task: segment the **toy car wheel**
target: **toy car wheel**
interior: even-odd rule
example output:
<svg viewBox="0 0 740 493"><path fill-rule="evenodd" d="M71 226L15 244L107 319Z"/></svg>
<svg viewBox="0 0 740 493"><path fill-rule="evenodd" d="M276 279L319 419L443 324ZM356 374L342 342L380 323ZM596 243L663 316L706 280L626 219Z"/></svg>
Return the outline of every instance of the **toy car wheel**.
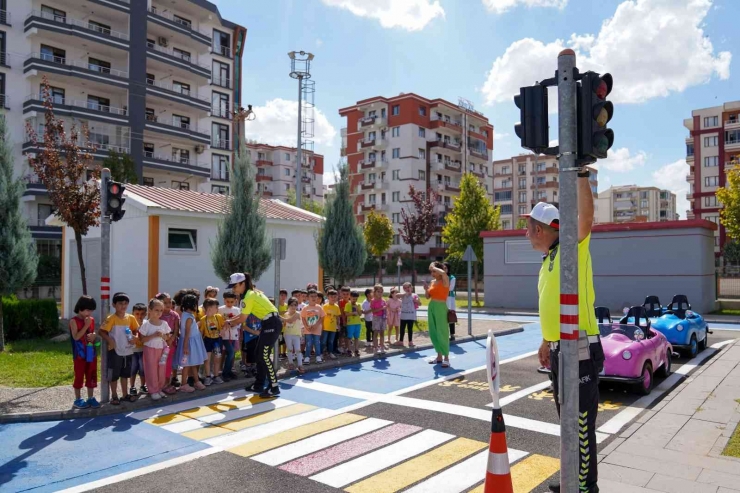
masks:
<svg viewBox="0 0 740 493"><path fill-rule="evenodd" d="M641 376L643 377L643 382L638 385L638 392L642 395L647 395L651 392L653 385L653 371L651 363L649 361L644 364Z"/></svg>
<svg viewBox="0 0 740 493"><path fill-rule="evenodd" d="M669 349L666 354L666 359L664 364L658 371L658 375L665 378L669 376L671 372L672 362L672 351Z"/></svg>
<svg viewBox="0 0 740 493"><path fill-rule="evenodd" d="M696 336L695 334L692 334L689 345L690 347L689 351L689 355L692 359L693 358L697 355L699 351L699 347Z"/></svg>
<svg viewBox="0 0 740 493"><path fill-rule="evenodd" d="M702 351L706 349L708 341L707 339L708 337L708 328L705 328L704 335L704 339L699 344L699 351Z"/></svg>

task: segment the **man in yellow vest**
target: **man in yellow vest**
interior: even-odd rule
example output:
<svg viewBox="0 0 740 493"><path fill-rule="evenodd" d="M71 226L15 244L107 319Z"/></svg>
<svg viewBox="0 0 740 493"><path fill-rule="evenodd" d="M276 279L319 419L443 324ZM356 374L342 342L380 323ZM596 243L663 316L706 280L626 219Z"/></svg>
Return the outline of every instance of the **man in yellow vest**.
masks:
<svg viewBox="0 0 740 493"><path fill-rule="evenodd" d="M579 489L584 492L597 493L597 449L595 429L599 398L598 376L603 367L604 356L599 336L599 331L594 309L595 294L593 284L593 272L589 248L594 215L594 202L589 180L589 170L578 172L578 320L579 330L585 331L588 336L589 346L588 356L579 357L579 424L581 431L579 466ZM559 237L559 211L553 204L539 202L527 216L527 235L534 249L543 253L543 262L540 270L538 283L539 301L539 315L543 338L539 351L539 361L542 366L551 368L556 408L560 414L558 399L558 368L560 349L560 329L561 307ZM551 484L550 491L560 492L560 484Z"/></svg>

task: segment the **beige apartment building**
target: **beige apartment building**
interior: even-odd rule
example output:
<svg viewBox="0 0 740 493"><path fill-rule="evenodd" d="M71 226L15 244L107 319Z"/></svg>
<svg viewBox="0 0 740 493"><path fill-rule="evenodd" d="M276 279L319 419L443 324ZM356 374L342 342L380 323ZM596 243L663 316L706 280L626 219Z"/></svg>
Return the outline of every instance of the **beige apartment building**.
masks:
<svg viewBox="0 0 740 493"><path fill-rule="evenodd" d="M395 97L373 97L339 110L340 116L346 117L346 127L342 129L342 154L347 157L350 175L351 193L358 221L362 222L370 210L377 210L388 216L397 230L401 225L401 210L413 206L408 196L409 184L420 190L433 189L439 194L440 223L434 236L426 245L414 248L419 258L442 258L445 254L445 247L440 236L445 214L451 210L453 201L459 194L461 174L468 172L477 177L492 197L492 178L493 127L482 113L475 111L469 102L462 100L457 104L441 99L427 99L412 93L403 93ZM391 251L410 251L396 233Z"/></svg>
<svg viewBox="0 0 740 493"><path fill-rule="evenodd" d="M692 117L684 120L684 125L690 133L685 140L687 152L686 159L689 169L686 179L689 184L689 191L687 195L691 208L687 213L687 219L705 219L715 222L719 226L715 234L715 255L719 256L726 240L725 228L719 223L719 206L716 196L716 190L725 185L727 171L740 164L740 100L717 106L692 111Z"/></svg>
<svg viewBox="0 0 740 493"><path fill-rule="evenodd" d="M523 214L527 214L536 203L541 201L558 204L559 182L559 171L557 158L553 156L536 156L532 154L522 154L506 159L498 160L493 162L493 204L501 207L501 229L515 229L518 221ZM594 168L588 167L591 173L590 183L595 197L598 185L598 171Z"/></svg>
<svg viewBox="0 0 740 493"><path fill-rule="evenodd" d="M614 186L599 193L596 202L595 222L600 223L645 222L674 221L679 219L676 210L676 195L668 190L662 190L656 187L640 187L636 185L626 185L622 186Z"/></svg>
<svg viewBox="0 0 740 493"><path fill-rule="evenodd" d="M296 173L298 164L296 147L275 146L255 143L246 143L247 154L257 169L257 192L260 196L278 199L287 200L289 191L296 192ZM323 182L324 160L323 155L303 150L302 155L302 177L303 198L324 204L324 187Z"/></svg>

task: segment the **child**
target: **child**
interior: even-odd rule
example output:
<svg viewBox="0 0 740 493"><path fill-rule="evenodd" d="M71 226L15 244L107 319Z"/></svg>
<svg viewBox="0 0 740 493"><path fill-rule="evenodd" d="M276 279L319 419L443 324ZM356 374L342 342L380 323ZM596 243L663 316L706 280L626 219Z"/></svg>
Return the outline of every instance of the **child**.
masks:
<svg viewBox="0 0 740 493"><path fill-rule="evenodd" d="M278 314L282 316L287 312L287 298L288 294L286 289L281 289L279 292L279 302L277 306L278 310ZM279 359L286 359L286 346L285 339L282 333L279 338Z"/></svg>
<svg viewBox="0 0 740 493"><path fill-rule="evenodd" d="M241 331L241 324L230 327L223 327L221 334L226 355L223 367L223 372L222 378L225 383L238 377L233 371L234 358L236 349L239 339L239 335ZM223 294L224 304L218 308L218 313L226 320L239 316L241 310L236 306L237 296L232 292L228 291Z"/></svg>
<svg viewBox="0 0 740 493"><path fill-rule="evenodd" d="M373 298L373 290L370 288L366 288L364 292L366 299L362 304L362 312L364 316L366 331L366 337L365 346L366 348L371 346L373 341L372 318L372 311L370 307L371 302Z"/></svg>
<svg viewBox="0 0 740 493"><path fill-rule="evenodd" d="M140 390L141 393L148 393L148 389L146 385L145 370L143 362L143 343L138 336L138 329L134 332L135 338L134 340L135 344L132 356L131 379L131 387L129 391L130 395L137 395L137 391L135 382L138 373L141 385ZM136 303L132 309L132 313L140 327L142 324L147 313L147 307L142 303Z"/></svg>
<svg viewBox="0 0 740 493"><path fill-rule="evenodd" d="M301 316L297 310L299 303L296 297L291 297L287 302L287 311L280 316L284 322L284 335L287 351L287 356L289 364L289 370L295 370L294 357L297 364L298 372L301 374L305 373L300 345L302 329Z"/></svg>
<svg viewBox="0 0 740 493"><path fill-rule="evenodd" d="M133 350L134 346L134 331L138 329L139 325L136 319L133 315L126 313L130 300L127 294L119 292L113 295L112 301L114 312L108 318L100 329L100 335L108 343L107 366L111 395L110 404L115 405L121 405L116 388L119 377L121 382L122 401L136 402L136 397L128 393L128 379L131 375Z"/></svg>
<svg viewBox="0 0 740 493"><path fill-rule="evenodd" d="M300 290L299 293L299 312L308 305L308 300L307 302L308 295L308 291L306 290ZM318 294L318 290L316 290L317 292Z"/></svg>
<svg viewBox="0 0 740 493"><path fill-rule="evenodd" d="M212 286L208 286L205 290L203 294L205 300L210 298L217 299L218 294L219 292L219 288ZM197 321L199 322L205 315L205 303L199 307Z"/></svg>
<svg viewBox="0 0 740 493"><path fill-rule="evenodd" d="M347 339L347 320L345 312L345 308L350 300L350 289L347 285L340 288L340 296L339 305L341 316L340 316L338 336L335 345L335 352L341 354L345 354L345 351L350 357L352 356L351 343Z"/></svg>
<svg viewBox="0 0 740 493"><path fill-rule="evenodd" d="M412 332L413 326L416 322L417 318L417 311L420 305L419 297L414 293L411 283L407 282L403 284L404 293L401 299L400 330L400 345L403 347L404 335L407 330L408 332L409 347L414 347L412 340Z"/></svg>
<svg viewBox="0 0 740 493"><path fill-rule="evenodd" d="M173 300L168 293L159 293L154 297L163 303L163 312L160 319L166 322L170 328L171 332L171 336L169 344L170 349L168 354L168 358L165 369L165 378L169 381L168 385L164 387L162 391L167 394L174 394L180 385L177 375L178 362L175 358L175 354L177 349L177 341L179 337L180 317L177 312L173 309Z"/></svg>
<svg viewBox="0 0 740 493"><path fill-rule="evenodd" d="M354 356L359 358L359 341L361 329L361 307L357 304L359 296L359 292L353 290L350 295L350 300L345 307L345 314L347 322L347 335L349 356L352 356L352 342L354 342Z"/></svg>
<svg viewBox="0 0 740 493"><path fill-rule="evenodd" d="M333 289L328 291L328 302L322 306L325 315L321 337L321 345L322 355L325 351L330 359L336 359L334 352L334 342L337 335L338 326L341 313L339 306L337 305L338 293Z"/></svg>
<svg viewBox="0 0 740 493"><path fill-rule="evenodd" d="M385 354L384 333L386 329L386 313L387 305L383 298L383 286L380 284L375 284L373 291L373 298L370 303L373 319L373 326L374 344L373 346L375 354Z"/></svg>
<svg viewBox="0 0 740 493"><path fill-rule="evenodd" d="M221 331L225 324L223 316L218 313L218 309L219 305L217 300L213 298L206 298L203 303L203 307L205 311L203 318L198 323L198 327L203 339L204 346L207 354L205 362L205 386L209 386L213 383L220 384L224 382L221 376L221 349L223 342L221 335ZM216 375L214 378L214 367L216 371Z"/></svg>
<svg viewBox="0 0 740 493"><path fill-rule="evenodd" d="M205 385L198 379L198 368L206 359L206 350L201 335L197 329L197 324L195 321L195 314L198 309L198 301L196 296L192 294L187 294L183 296L181 305L182 311L180 330L180 335L177 348L176 361L183 367L182 374L183 384L180 386L179 391L188 393L192 393L196 389L201 390L205 389ZM188 378L193 378L194 386L188 384Z"/></svg>
<svg viewBox="0 0 740 493"><path fill-rule="evenodd" d="M91 407L97 409L100 405L94 396L94 391L97 385L97 361L94 344L96 337L94 320L91 313L96 309L96 301L90 296L81 296L76 303L74 310L75 315L69 322L73 351L73 360L74 378L73 387L75 396L74 407L80 409ZM81 391L84 382L87 392L87 400L81 399Z"/></svg>
<svg viewBox="0 0 740 493"><path fill-rule="evenodd" d="M168 349L171 338L171 330L167 322L161 319L164 309L164 303L153 297L148 304L148 319L139 327L139 336L144 345L143 362L146 368L146 374L149 375L150 396L152 400L158 400L168 396L163 391L166 380L165 376L167 360L165 355L165 361L160 361L163 355L166 346Z"/></svg>
<svg viewBox="0 0 740 493"><path fill-rule="evenodd" d="M310 357L312 348L315 349L316 359L316 363L323 362L321 355L321 344L320 346L323 322L325 314L321 306L318 305L318 293L313 289L308 292L308 305L301 310L301 319L303 324L306 343L303 363L306 365L310 364Z"/></svg>
<svg viewBox="0 0 740 493"><path fill-rule="evenodd" d="M399 343L399 335L398 331L400 324L401 302L398 298L398 291L396 287L390 289L390 295L387 304L387 316L388 338L387 342L389 346L397 346ZM391 333L395 331L395 342L391 344Z"/></svg>

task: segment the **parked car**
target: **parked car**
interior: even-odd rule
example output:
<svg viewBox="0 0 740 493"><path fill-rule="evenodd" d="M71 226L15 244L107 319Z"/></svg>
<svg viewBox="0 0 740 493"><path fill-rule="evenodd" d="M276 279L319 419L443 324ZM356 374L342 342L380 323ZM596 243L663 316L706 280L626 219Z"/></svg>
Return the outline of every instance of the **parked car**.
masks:
<svg viewBox="0 0 740 493"><path fill-rule="evenodd" d="M652 327L663 334L675 349L684 352L688 356L693 358L707 347L707 338L711 331L702 316L692 310L686 295L679 294L674 296L670 304L665 306L660 313L652 322ZM650 298L658 298L654 296L649 296L646 301Z"/></svg>

